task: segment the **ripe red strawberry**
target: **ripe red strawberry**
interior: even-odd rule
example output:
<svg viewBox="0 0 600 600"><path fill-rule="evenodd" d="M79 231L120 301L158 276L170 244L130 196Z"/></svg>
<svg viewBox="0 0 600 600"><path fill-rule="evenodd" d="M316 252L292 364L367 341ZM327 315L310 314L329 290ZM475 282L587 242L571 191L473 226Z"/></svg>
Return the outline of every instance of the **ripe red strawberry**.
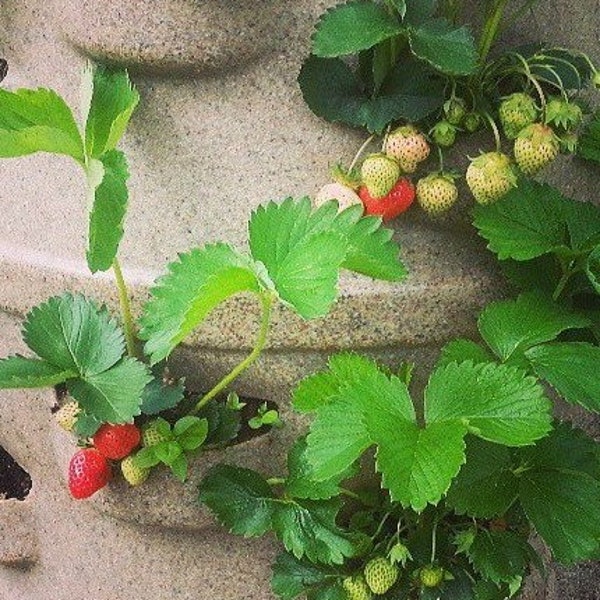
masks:
<svg viewBox="0 0 600 600"><path fill-rule="evenodd" d="M103 424L92 438L94 446L104 457L115 460L122 459L128 455L139 445L141 437L140 430L133 424L121 424L117 425L111 424Z"/></svg>
<svg viewBox="0 0 600 600"><path fill-rule="evenodd" d="M553 130L549 127L540 123L536 123L522 130L515 142L514 151L516 163L523 172L528 175L534 175L557 158L560 151L560 143Z"/></svg>
<svg viewBox="0 0 600 600"><path fill-rule="evenodd" d="M363 184L368 190L370 195L374 198L382 198L387 195L394 186L400 176L400 167L396 161L382 153L376 153L366 157L361 167L361 176Z"/></svg>
<svg viewBox="0 0 600 600"><path fill-rule="evenodd" d="M499 110L499 117L506 137L510 139L515 139L522 130L536 121L538 114L538 110L532 97L524 93L514 93L503 100L500 105Z"/></svg>
<svg viewBox="0 0 600 600"><path fill-rule="evenodd" d="M382 198L373 198L366 187L360 188L359 195L365 207L365 214L380 216L386 221L391 220L407 210L411 205L415 198L415 188L411 181L407 178L400 178L390 192Z"/></svg>
<svg viewBox="0 0 600 600"><path fill-rule="evenodd" d="M466 172L466 181L476 201L482 205L490 204L501 198L517 185L517 178L509 157L499 152L490 152L473 159Z"/></svg>
<svg viewBox="0 0 600 600"><path fill-rule="evenodd" d="M458 198L458 190L452 175L443 173L433 173L418 181L416 189L416 195L417 201L423 210L431 216L437 216L449 210L456 202Z"/></svg>
<svg viewBox="0 0 600 600"><path fill-rule="evenodd" d="M409 173L416 171L418 164L427 159L430 152L430 147L424 135L415 127L411 125L406 125L398 128L391 132L386 138L384 150L387 156L394 158L398 163L403 171Z"/></svg>
<svg viewBox="0 0 600 600"><path fill-rule="evenodd" d="M83 499L89 497L107 484L111 476L111 470L107 459L94 448L86 448L80 450L73 455L69 464L68 475L68 487L73 498L78 499Z"/></svg>

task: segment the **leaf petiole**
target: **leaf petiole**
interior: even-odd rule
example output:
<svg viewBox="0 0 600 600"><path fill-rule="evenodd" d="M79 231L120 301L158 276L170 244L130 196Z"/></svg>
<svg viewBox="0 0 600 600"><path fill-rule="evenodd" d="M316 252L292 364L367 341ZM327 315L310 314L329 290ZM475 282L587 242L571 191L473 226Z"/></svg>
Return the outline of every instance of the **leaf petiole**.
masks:
<svg viewBox="0 0 600 600"><path fill-rule="evenodd" d="M131 308L131 304L127 288L119 261L117 257L115 257L112 264L113 273L114 273L118 292L120 309L123 323L126 345L129 357L137 357L137 348L135 326Z"/></svg>

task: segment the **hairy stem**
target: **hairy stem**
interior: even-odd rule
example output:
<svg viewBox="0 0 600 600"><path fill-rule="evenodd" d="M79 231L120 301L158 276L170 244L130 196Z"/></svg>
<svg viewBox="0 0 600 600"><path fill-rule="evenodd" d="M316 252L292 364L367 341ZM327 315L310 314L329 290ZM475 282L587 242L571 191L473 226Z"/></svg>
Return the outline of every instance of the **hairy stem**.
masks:
<svg viewBox="0 0 600 600"><path fill-rule="evenodd" d="M361 146L355 155L347 172L352 172L359 160L362 155L367 148L375 138L377 136L373 133Z"/></svg>
<svg viewBox="0 0 600 600"><path fill-rule="evenodd" d="M128 290L125 282L120 264L117 257L115 257L112 264L112 267L115 278L118 291L119 301L127 350L129 356L133 357L137 357L137 347L135 327Z"/></svg>
<svg viewBox="0 0 600 600"><path fill-rule="evenodd" d="M246 370L258 359L266 344L270 324L272 307L275 300L275 295L271 292L264 292L259 295L261 303L262 312L260 328L254 347L250 354L217 383L213 388L201 397L195 406L189 413L192 415L198 412L215 397L220 393L241 374Z"/></svg>

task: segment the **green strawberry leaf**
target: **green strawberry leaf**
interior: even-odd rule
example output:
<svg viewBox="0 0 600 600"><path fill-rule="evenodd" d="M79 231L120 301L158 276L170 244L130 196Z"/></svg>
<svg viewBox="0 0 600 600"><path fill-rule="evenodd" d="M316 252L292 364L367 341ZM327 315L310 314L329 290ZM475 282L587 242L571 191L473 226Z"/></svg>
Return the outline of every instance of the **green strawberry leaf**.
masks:
<svg viewBox="0 0 600 600"><path fill-rule="evenodd" d="M536 555L535 550L519 534L509 531L494 531L478 530L473 543L467 553L469 559L475 569L485 579L490 580L497 584L512 582L515 578L524 576L530 563Z"/></svg>
<svg viewBox="0 0 600 600"><path fill-rule="evenodd" d="M49 152L70 156L81 163L85 163L83 143L77 125L70 109L61 97L51 90L45 89L30 90L22 89L13 92L0 88L0 157L17 157L39 152Z"/></svg>
<svg viewBox="0 0 600 600"><path fill-rule="evenodd" d="M167 463L175 477L181 482L185 482L187 478L188 468L188 461L186 455L182 452L175 458L169 463Z"/></svg>
<svg viewBox="0 0 600 600"><path fill-rule="evenodd" d="M179 259L168 266L169 272L158 281L151 291L152 298L144 307L141 319L140 339L146 340L145 350L153 365L162 360L197 327L199 326L216 306L233 295L242 292L250 292L259 293L261 286L251 261L228 245L221 243L215 243L179 255Z"/></svg>
<svg viewBox="0 0 600 600"><path fill-rule="evenodd" d="M274 508L273 502L275 498L269 485L261 475L252 470L226 465L217 465L209 470L200 485L199 499L210 508L224 526L232 533L249 537L261 536L272 529L271 521Z"/></svg>
<svg viewBox="0 0 600 600"><path fill-rule="evenodd" d="M171 467L176 464L176 471L177 469L177 462L176 462L183 453L183 448L179 445L177 441L171 440L167 440L159 443L152 447L157 458L166 465Z"/></svg>
<svg viewBox="0 0 600 600"><path fill-rule="evenodd" d="M352 557L355 553L355 546L349 536L337 526L335 521L342 503L338 498L324 501L296 500L277 500L272 519L273 530L286 549L299 559L305 557L312 562L327 564L343 564L346 557Z"/></svg>
<svg viewBox="0 0 600 600"><path fill-rule="evenodd" d="M401 281L406 277L407 273L406 269L398 257L400 247L392 240L393 230L381 226L381 219L371 216L363 217L363 209L359 206L352 206L338 214L337 202L332 201L324 204L311 214L308 226L313 233L320 231L334 231L345 237L348 245L346 255L341 267L348 270L377 279L393 281Z"/></svg>
<svg viewBox="0 0 600 600"><path fill-rule="evenodd" d="M105 66L97 65L87 71L87 88L84 93L90 101L87 107L85 134L85 145L87 155L92 158L99 158L107 152L114 150L120 140L139 101L139 94L132 86L126 71Z"/></svg>
<svg viewBox="0 0 600 600"><path fill-rule="evenodd" d="M595 557L600 543L600 512L597 507L600 494L600 471L598 443L579 431L564 424L558 426L549 436L531 447L521 450L523 466L519 479L520 485L519 498L527 517L550 548L555 558L565 565Z"/></svg>
<svg viewBox="0 0 600 600"><path fill-rule="evenodd" d="M526 356L538 376L546 381L568 402L578 404L593 412L600 412L600 379L597 372L600 361L600 347L591 344L574 342L572 343L556 343L539 346L532 348L526 352Z"/></svg>
<svg viewBox="0 0 600 600"><path fill-rule="evenodd" d="M486 363L495 362L495 357L489 351L473 341L464 339L456 339L446 344L441 351L440 357L437 363L437 367L444 367L453 362L460 363L468 360L475 364L482 363Z"/></svg>
<svg viewBox="0 0 600 600"><path fill-rule="evenodd" d="M528 445L547 434L551 428L551 402L544 394L544 390L534 377L526 376L525 372L517 368L490 363L486 364L477 364L467 361L459 364L453 363L432 373L425 391L425 419L428 424L449 421L456 421L467 425L470 432L486 440L512 446Z"/></svg>
<svg viewBox="0 0 600 600"><path fill-rule="evenodd" d="M423 62L411 59L398 62L391 68L375 97L371 97L366 91L362 81L348 64L337 58L323 58L312 56L305 61L299 74L298 81L305 101L314 114L331 122L340 122L357 127L365 127L371 132L381 133L388 124L401 119L417 122L438 110L444 103L444 88L443 81L423 66Z"/></svg>
<svg viewBox="0 0 600 600"><path fill-rule="evenodd" d="M121 151L111 150L100 157L98 162L101 166L102 177L94 192L94 204L90 215L88 241L87 259L88 265L92 273L109 270L117 254L118 248L124 232L123 227L128 201L128 191L126 183L129 177L129 173L125 156Z"/></svg>
<svg viewBox="0 0 600 600"><path fill-rule="evenodd" d="M92 415L87 414L85 411L80 411L75 422L74 431L78 436L85 438L91 438L98 430L102 426L102 422Z"/></svg>
<svg viewBox="0 0 600 600"><path fill-rule="evenodd" d="M279 205L272 202L265 206L260 206L252 215L249 225L249 235L250 247L253 258L263 264L281 300L288 304L301 316L306 319L324 316L329 310L337 295L337 286L340 267L346 256L347 244L345 237L331 230L312 233L307 227L311 209L309 198L297 202L290 198Z"/></svg>
<svg viewBox="0 0 600 600"><path fill-rule="evenodd" d="M472 34L466 27L456 28L445 19L434 19L409 29L409 39L412 52L420 58L426 61L438 70L450 75L469 75L476 70L478 63L478 55Z"/></svg>
<svg viewBox="0 0 600 600"><path fill-rule="evenodd" d="M341 564L345 557L352 556L355 552L354 544L346 534L334 523L341 504L337 501L306 501L300 502L288 499L278 499L274 496L268 483L255 471L224 465L218 465L209 471L200 485L200 500L208 506L231 532L247 536L259 536L272 529L288 551L292 552L299 559L305 556L312 562L332 563Z"/></svg>
<svg viewBox="0 0 600 600"><path fill-rule="evenodd" d="M553 340L564 330L586 328L591 323L586 317L552 301L549 297L542 293L534 291L522 294L515 300L495 302L488 305L478 318L478 327L483 338L496 355L504 362L509 360L513 355L521 355L525 351L535 345Z"/></svg>
<svg viewBox="0 0 600 600"><path fill-rule="evenodd" d="M271 580L272 592L282 600L292 600L305 592L311 600L347 600L347 595L339 583L339 574L330 567L314 564L306 560L300 560L288 552L280 553L273 565L273 574Z"/></svg>
<svg viewBox="0 0 600 600"><path fill-rule="evenodd" d="M437 8L438 0L408 0L406 3L406 13L404 16L404 21L412 26L419 26L432 18Z"/></svg>
<svg viewBox="0 0 600 600"><path fill-rule="evenodd" d="M206 441L206 445L222 446L235 439L241 427L241 415L240 410L230 408L226 403L218 402L211 402L206 405L198 412L198 416L206 419L208 423L208 431Z"/></svg>
<svg viewBox="0 0 600 600"><path fill-rule="evenodd" d="M479 234L489 242L488 247L502 259L529 260L557 250L568 249L569 238L567 226L564 217L565 206L572 202L564 198L559 191L550 186L527 179L521 179L518 186L508 193L504 198L490 206L476 206L474 212L474 225L479 229Z"/></svg>
<svg viewBox="0 0 600 600"><path fill-rule="evenodd" d="M582 52L575 52L559 47L550 48L537 44L524 48L517 48L527 60L531 74L539 81L553 86L561 90L580 90L586 87L593 73L592 64ZM519 67L522 64L519 59Z"/></svg>
<svg viewBox="0 0 600 600"><path fill-rule="evenodd" d="M347 3L335 6L326 11L321 17L312 39L313 43L313 52L316 56L325 57L335 57L352 54L370 48L383 41L401 33L403 29L395 16L391 14L382 6L369 1L361 0L352 0Z"/></svg>
<svg viewBox="0 0 600 600"><path fill-rule="evenodd" d="M331 479L323 481L318 481L314 478L311 466L305 455L306 449L306 438L300 438L293 445L288 452L287 462L288 470L288 477L286 478L285 487L286 493L291 497L303 499L319 500L331 498L340 494L340 482L356 474L356 469L351 468L338 474L337 476Z"/></svg>
<svg viewBox="0 0 600 600"><path fill-rule="evenodd" d="M23 337L28 347L47 362L64 370L74 371L84 378L101 374L120 360L124 352L124 342L122 333L105 308L98 308L96 303L82 296L65 293L61 296L51 298L43 304L32 309L26 317L23 330Z"/></svg>
<svg viewBox="0 0 600 600"><path fill-rule="evenodd" d="M592 203L567 200L564 206L564 212L570 238L572 248L577 251L582 252L589 252L594 250L600 243L600 208Z"/></svg>
<svg viewBox="0 0 600 600"><path fill-rule="evenodd" d="M589 280L596 292L600 295L600 244L590 253L586 262L586 273Z"/></svg>
<svg viewBox="0 0 600 600"><path fill-rule="evenodd" d="M175 424L173 428L173 433L177 442L183 450L188 451L195 450L203 444L206 439L208 432L208 423L207 419L203 419L193 416L186 416L179 419Z"/></svg>
<svg viewBox="0 0 600 600"><path fill-rule="evenodd" d="M175 407L183 400L185 390L183 380L180 380L175 383L165 383L160 373L154 373L154 378L145 386L142 396L141 413L148 415L155 415L167 410Z"/></svg>
<svg viewBox="0 0 600 600"><path fill-rule="evenodd" d="M503 515L518 497L518 480L513 473L513 463L510 450L503 445L490 443L470 435L467 439L466 460L458 475L453 481L446 498L446 503L458 513L478 518L489 519Z"/></svg>
<svg viewBox="0 0 600 600"><path fill-rule="evenodd" d="M67 380L67 386L69 391L87 413L103 422L118 423L132 422L133 418L141 413L140 407L143 390L151 378L146 366L138 360L131 358L125 358L107 370L100 373L86 375L80 379Z"/></svg>
<svg viewBox="0 0 600 600"><path fill-rule="evenodd" d="M585 159L598 163L600 163L600 112L597 112L592 119L587 125L579 140L578 149L578 155Z"/></svg>
<svg viewBox="0 0 600 600"><path fill-rule="evenodd" d="M141 449L135 454L134 459L136 465L141 468L151 468L157 465L161 462L157 455L155 451L156 445L151 447L146 447Z"/></svg>
<svg viewBox="0 0 600 600"><path fill-rule="evenodd" d="M0 360L0 389L19 388L34 388L51 387L74 377L78 375L75 370L65 370L60 367L56 367L43 360L28 358L17 355Z"/></svg>

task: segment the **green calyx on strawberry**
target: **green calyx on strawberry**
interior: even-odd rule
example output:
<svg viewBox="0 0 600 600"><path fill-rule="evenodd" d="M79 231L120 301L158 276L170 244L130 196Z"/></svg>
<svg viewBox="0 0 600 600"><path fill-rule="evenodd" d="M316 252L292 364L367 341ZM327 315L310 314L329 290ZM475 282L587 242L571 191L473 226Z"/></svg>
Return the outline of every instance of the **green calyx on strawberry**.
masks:
<svg viewBox="0 0 600 600"><path fill-rule="evenodd" d="M460 126L462 123L467 113L467 106L465 100L459 97L454 96L447 101L446 101L443 108L446 120L451 124L455 126Z"/></svg>
<svg viewBox="0 0 600 600"><path fill-rule="evenodd" d="M480 114L476 112L470 112L465 115L463 122L463 126L466 131L470 133L473 133L479 130L482 126L483 120Z"/></svg>
<svg viewBox="0 0 600 600"><path fill-rule="evenodd" d="M74 430L77 419L81 411L79 404L75 401L70 401L61 406L54 414L54 418L57 424L64 430L71 433Z"/></svg>
<svg viewBox="0 0 600 600"><path fill-rule="evenodd" d="M362 576L356 576L354 577L348 577L344 579L342 585L346 593L348 600L369 600L372 598L372 594L366 582Z"/></svg>
<svg viewBox="0 0 600 600"><path fill-rule="evenodd" d="M545 117L544 122L548 125L559 127L566 131L572 131L581 125L583 121L583 112L580 106L573 102L570 102L560 97L554 97L548 100L545 109Z"/></svg>
<svg viewBox="0 0 600 600"><path fill-rule="evenodd" d="M506 137L510 139L515 139L524 128L532 124L537 120L538 114L538 109L533 98L527 94L523 93L514 93L503 100L499 107L499 117Z"/></svg>
<svg viewBox="0 0 600 600"><path fill-rule="evenodd" d="M422 567L419 571L419 579L422 586L428 588L432 588L439 587L445 579L445 570L441 567L437 567L433 565Z"/></svg>
<svg viewBox="0 0 600 600"><path fill-rule="evenodd" d="M102 455L109 459L116 460L121 459L127 456L140 444L141 434L137 426L133 424L110 424L106 423L99 428L92 438L93 445Z"/></svg>
<svg viewBox="0 0 600 600"><path fill-rule="evenodd" d="M107 458L94 448L85 448L75 453L70 461L68 471L68 486L71 494L74 499L84 499L89 497L102 488L107 484L111 477L111 469Z"/></svg>
<svg viewBox="0 0 600 600"><path fill-rule="evenodd" d="M379 216L385 221L391 220L407 210L412 204L415 198L415 188L411 181L404 177L399 179L387 195L381 198L376 198L372 197L367 188L363 186L359 191L359 195L365 207L365 214Z"/></svg>
<svg viewBox="0 0 600 600"><path fill-rule="evenodd" d="M438 173L433 173L418 181L416 188L416 199L421 208L429 215L433 217L440 215L446 212L455 204L458 199L458 189L455 182L456 176L449 173L440 172Z"/></svg>
<svg viewBox="0 0 600 600"><path fill-rule="evenodd" d="M340 163L336 163L330 170L330 174L333 181L351 189L355 191L358 190L361 184L361 179L360 172L355 168L349 169Z"/></svg>
<svg viewBox="0 0 600 600"><path fill-rule="evenodd" d="M571 132L567 132L557 137L559 140L560 152L566 154L574 154L577 150L579 143L579 136L575 133Z"/></svg>
<svg viewBox="0 0 600 600"><path fill-rule="evenodd" d="M457 127L446 120L441 120L432 129L430 133L431 137L436 144L441 147L446 148L453 146L456 140L457 132Z"/></svg>
<svg viewBox="0 0 600 600"><path fill-rule="evenodd" d="M367 188L369 194L372 198L379 199L385 197L392 189L400 177L400 167L397 161L383 153L375 153L367 156L364 161L361 167L361 177L363 185Z"/></svg>
<svg viewBox="0 0 600 600"><path fill-rule="evenodd" d="M140 466L136 463L135 456L131 455L123 459L120 464L121 471L124 478L131 486L137 486L142 484L148 477L150 472L150 468L145 468Z"/></svg>
<svg viewBox="0 0 600 600"><path fill-rule="evenodd" d="M430 153L430 147L425 137L417 128L412 125L404 125L391 132L386 138L384 146L384 151L386 155L396 160L404 173L413 173L417 168L418 164L427 159Z"/></svg>
<svg viewBox="0 0 600 600"><path fill-rule="evenodd" d="M368 586L373 593L379 595L385 594L394 584L398 578L399 572L398 567L393 564L385 557L376 557L369 561L366 565L363 572L365 580Z"/></svg>
<svg viewBox="0 0 600 600"><path fill-rule="evenodd" d="M516 162L520 169L526 174L531 176L536 174L549 164L556 159L560 151L560 142L551 127L537 123L526 127L519 135L515 141L514 152Z"/></svg>
<svg viewBox="0 0 600 600"><path fill-rule="evenodd" d="M499 152L488 152L472 160L466 172L466 178L467 184L477 202L484 205L491 204L504 196L517 185L517 176L510 159L507 155Z"/></svg>

